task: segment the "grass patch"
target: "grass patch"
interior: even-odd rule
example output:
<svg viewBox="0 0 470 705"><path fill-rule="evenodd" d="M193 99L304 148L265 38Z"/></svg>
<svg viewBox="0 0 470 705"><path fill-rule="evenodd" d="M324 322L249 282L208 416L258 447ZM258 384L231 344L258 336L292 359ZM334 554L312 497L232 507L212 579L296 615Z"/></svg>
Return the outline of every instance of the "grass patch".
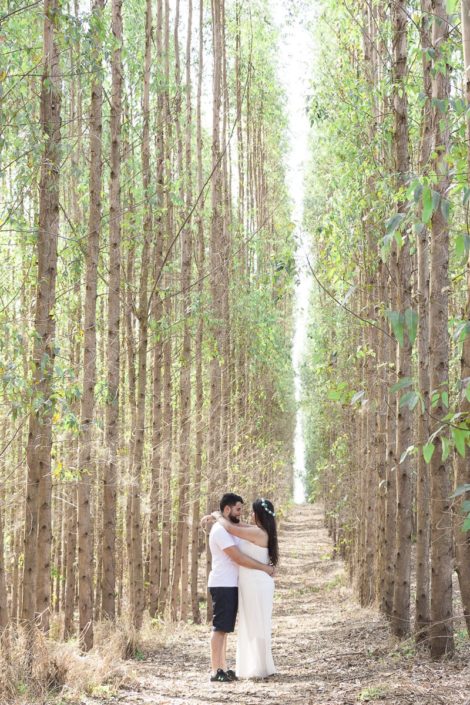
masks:
<svg viewBox="0 0 470 705"><path fill-rule="evenodd" d="M387 693L386 689L382 686L370 686L363 689L358 696L358 700L361 702L369 702L384 699Z"/></svg>
<svg viewBox="0 0 470 705"><path fill-rule="evenodd" d="M345 586L346 582L346 577L344 573L339 573L341 574L338 574L332 579L326 583L325 588L326 591L334 590L336 588Z"/></svg>

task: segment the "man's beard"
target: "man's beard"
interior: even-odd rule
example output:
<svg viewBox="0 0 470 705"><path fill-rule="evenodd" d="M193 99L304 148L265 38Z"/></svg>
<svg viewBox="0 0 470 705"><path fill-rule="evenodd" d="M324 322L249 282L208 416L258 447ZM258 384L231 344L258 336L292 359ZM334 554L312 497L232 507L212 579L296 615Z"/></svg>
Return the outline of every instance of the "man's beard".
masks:
<svg viewBox="0 0 470 705"><path fill-rule="evenodd" d="M240 518L238 517L232 516L230 513L229 518L229 520L233 523L237 524L240 523Z"/></svg>

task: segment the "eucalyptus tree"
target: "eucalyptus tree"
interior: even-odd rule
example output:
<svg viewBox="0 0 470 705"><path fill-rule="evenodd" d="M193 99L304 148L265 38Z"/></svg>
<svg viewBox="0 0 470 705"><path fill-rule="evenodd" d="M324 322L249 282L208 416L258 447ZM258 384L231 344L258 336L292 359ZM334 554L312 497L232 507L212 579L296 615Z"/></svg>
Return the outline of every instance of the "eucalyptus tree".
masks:
<svg viewBox="0 0 470 705"><path fill-rule="evenodd" d="M460 364L459 407L461 418L458 431L463 439L469 435L470 407L470 249L466 265L466 295L462 318L464 330ZM458 512L455 518L455 545L460 591L462 599L468 634L470 635L470 556L469 523L468 518L462 522L462 511L465 505L457 502ZM462 0L461 7L465 97L466 105L470 106L470 3L466 0ZM456 474L456 483L458 488L470 488L470 472L468 460L465 456L465 441L457 451L455 456ZM467 181L470 181L470 120L467 114L466 128L467 150ZM468 229L468 204L465 213Z"/></svg>
<svg viewBox="0 0 470 705"><path fill-rule="evenodd" d="M35 332L32 356L34 402L30 413L27 449L28 477L27 481L25 522L22 619L30 624L39 612L42 627L47 631L49 626L50 591L51 531L51 465L53 401L53 376L56 347L55 335L56 325L54 314L57 272L57 247L59 231L59 217L61 154L61 94L58 40L58 2L54 0L45 0L44 7L43 52L43 69L41 81L40 116L42 135L44 141L39 189L39 204L37 250L37 282L34 327Z"/></svg>
<svg viewBox="0 0 470 705"><path fill-rule="evenodd" d="M103 493L103 526L102 559L103 563L101 588L102 598L102 615L114 620L115 614L116 558L115 553L116 531L117 455L119 432L120 345L121 232L121 137L123 68L122 63L122 0L112 0L112 33L115 43L113 48L111 69L112 75L110 133L111 149L110 160L109 207L109 263L108 286L108 317L106 415L106 441L108 456L104 472Z"/></svg>
<svg viewBox="0 0 470 705"><path fill-rule="evenodd" d="M96 0L92 12L92 59L94 63L89 117L90 133L89 208L85 285L83 373L78 468L80 479L78 487L78 519L79 629L84 647L89 650L93 645L93 581L94 575L92 519L91 514L91 496L93 466L92 445L95 402L96 368L96 310L98 279L98 269L102 208L102 116L103 92L101 72L102 68L102 43L100 25L103 19L104 1Z"/></svg>
<svg viewBox="0 0 470 705"><path fill-rule="evenodd" d="M449 335L448 331L449 251L448 194L450 183L449 169L446 156L450 147L450 130L449 117L441 107L450 99L450 72L445 55L449 32L449 21L445 5L439 0L433 0L431 4L433 20L432 42L434 51L432 81L432 94L433 104L431 122L434 158L432 166L436 181L434 187L439 206L434 208L431 219L429 314L430 328L430 386L432 397L432 418L435 426L441 423L448 412L449 402ZM453 548L450 504L451 486L451 463L445 452L441 436L438 432L435 438L435 451L430 460L431 492L431 623L430 627L431 653L434 657L452 653L454 648L452 618L453 614L452 595Z"/></svg>

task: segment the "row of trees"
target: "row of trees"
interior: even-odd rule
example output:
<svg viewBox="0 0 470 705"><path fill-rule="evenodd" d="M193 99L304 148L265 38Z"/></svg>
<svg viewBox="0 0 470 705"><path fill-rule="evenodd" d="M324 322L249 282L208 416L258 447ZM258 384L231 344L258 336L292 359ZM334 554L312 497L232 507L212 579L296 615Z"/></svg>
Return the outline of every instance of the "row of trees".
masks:
<svg viewBox="0 0 470 705"><path fill-rule="evenodd" d="M429 645L434 658L454 652L453 572L455 559L465 619L470 630L470 537L466 491L470 490L470 265L469 197L470 7L436 0L422 0L417 4L395 0L389 5L367 0L352 7L348 2L324 4L320 26L330 28L321 47L310 110L313 133L314 166L309 182L306 222L315 237L311 270L316 283L312 311L312 340L304 371L310 491L320 491L325 500L327 521L339 551L347 557L362 605L376 603L390 619L393 632L400 637L410 633L414 599L414 635Z"/></svg>
<svg viewBox="0 0 470 705"><path fill-rule="evenodd" d="M266 24L267 3L178 0L136 0L131 2L94 0L91 7L55 0L24 7L19 0L9 0L0 25L0 230L1 246L0 375L2 396L0 434L0 630L17 621L49 630L51 618L58 614L65 638L78 633L85 650L93 646L93 624L128 614L135 629L141 626L144 613L199 621L201 591L198 570L203 543L198 529L200 515L228 486L248 496L260 491L283 504L290 494L294 406L290 354L293 264L291 229L283 166L285 120L275 74L275 39Z"/></svg>

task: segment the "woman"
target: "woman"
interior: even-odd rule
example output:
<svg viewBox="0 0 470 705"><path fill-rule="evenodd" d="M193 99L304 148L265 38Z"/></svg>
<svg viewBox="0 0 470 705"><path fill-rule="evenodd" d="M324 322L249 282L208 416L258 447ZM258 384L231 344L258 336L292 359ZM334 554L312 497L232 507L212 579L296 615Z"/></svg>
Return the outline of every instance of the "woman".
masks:
<svg viewBox="0 0 470 705"><path fill-rule="evenodd" d="M275 673L276 671L271 652L271 623L274 589L274 580L264 572L239 567L239 621L236 664L236 675L242 678L265 677ZM240 539L240 550L259 562L276 566L278 562L278 546L274 507L269 500L263 498L253 501L252 524L239 523L235 524L217 515L217 521L221 523L228 532Z"/></svg>

